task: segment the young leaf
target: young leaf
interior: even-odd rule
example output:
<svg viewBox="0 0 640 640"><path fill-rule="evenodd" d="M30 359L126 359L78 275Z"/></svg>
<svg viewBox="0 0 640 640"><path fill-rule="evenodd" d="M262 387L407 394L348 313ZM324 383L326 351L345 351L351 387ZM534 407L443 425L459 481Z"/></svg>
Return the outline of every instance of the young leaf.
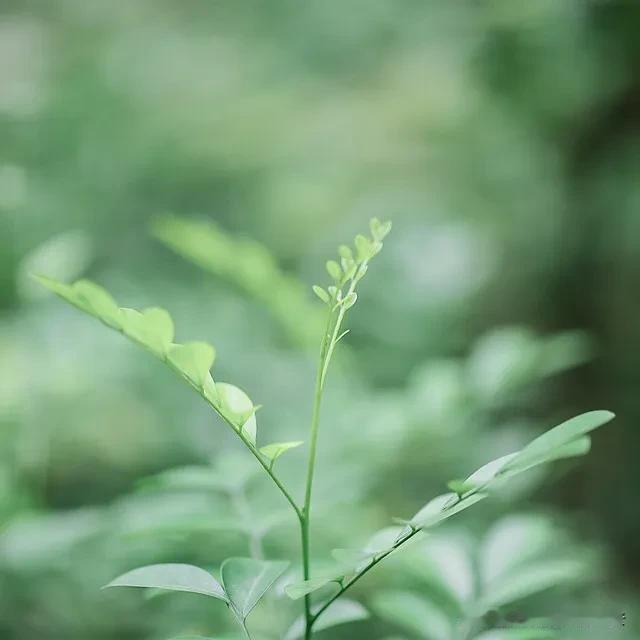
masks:
<svg viewBox="0 0 640 640"><path fill-rule="evenodd" d="M356 292L352 292L347 296L346 296L342 303L343 307L344 307L345 311L350 309L350 308L354 306L357 300L357 294Z"/></svg>
<svg viewBox="0 0 640 640"><path fill-rule="evenodd" d="M205 385L211 368L215 359L215 349L207 343L203 342L188 342L190 343L172 345L169 351L168 356L169 361L184 375L201 388Z"/></svg>
<svg viewBox="0 0 640 640"><path fill-rule="evenodd" d="M107 291L94 283L87 280L80 280L73 285L74 292L78 300L95 316L99 318L109 325L115 328L120 328L120 312L115 301Z"/></svg>
<svg viewBox="0 0 640 640"><path fill-rule="evenodd" d="M453 492L460 497L467 493L475 488L475 486L467 481L461 480L453 480L447 483L447 487Z"/></svg>
<svg viewBox="0 0 640 640"><path fill-rule="evenodd" d="M283 442L266 445L260 448L260 452L270 460L271 466L284 452L302 445L304 441L292 441L290 442Z"/></svg>
<svg viewBox="0 0 640 640"><path fill-rule="evenodd" d="M136 569L120 576L103 588L122 587L130 587L149 588L188 592L209 596L228 602L228 598L222 586L207 572L199 567L183 564L159 564Z"/></svg>
<svg viewBox="0 0 640 640"><path fill-rule="evenodd" d="M241 430L242 434L254 445L256 441L257 425L255 414L256 407L246 393L236 386L226 383L216 383L216 389L222 405L223 410L230 413L242 423Z"/></svg>
<svg viewBox="0 0 640 640"><path fill-rule="evenodd" d="M261 561L250 558L229 558L223 563L221 569L221 576L224 588L231 603L238 616L244 621L263 595L284 572L289 567L289 562Z"/></svg>
<svg viewBox="0 0 640 640"><path fill-rule="evenodd" d="M174 327L172 319L168 312L159 308L150 308L140 312L133 309L124 308L120 310L121 316L121 327L125 335L138 342L160 357L167 355L174 339Z"/></svg>
<svg viewBox="0 0 640 640"><path fill-rule="evenodd" d="M314 285L313 290L320 300L329 305L331 299L329 293L324 289L318 285Z"/></svg>
<svg viewBox="0 0 640 640"><path fill-rule="evenodd" d="M335 281L340 282L343 276L342 270L340 266L337 262L333 260L329 260L326 264L326 269L329 274Z"/></svg>
<svg viewBox="0 0 640 640"><path fill-rule="evenodd" d="M367 611L360 603L344 598L337 600L319 617L314 625L314 631L321 631L342 624L364 620L370 616ZM284 636L284 640L297 640L303 637L304 633L305 623L304 616L297 619ZM318 607L314 608L317 612Z"/></svg>
<svg viewBox="0 0 640 640"><path fill-rule="evenodd" d="M358 254L358 261L361 262L367 260L371 257L371 242L364 235L358 234L355 239L355 244Z"/></svg>

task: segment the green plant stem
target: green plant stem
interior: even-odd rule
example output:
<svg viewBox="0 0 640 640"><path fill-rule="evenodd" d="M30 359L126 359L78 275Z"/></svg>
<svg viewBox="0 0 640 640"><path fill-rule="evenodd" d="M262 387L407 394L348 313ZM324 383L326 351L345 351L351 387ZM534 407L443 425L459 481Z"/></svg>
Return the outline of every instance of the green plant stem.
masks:
<svg viewBox="0 0 640 640"><path fill-rule="evenodd" d="M422 531L422 528L412 528L409 532L401 538L395 542L391 548L377 556L367 565L350 579L341 585L340 589L326 602L322 606L311 618L311 628L317 620L332 604L365 575L379 563L417 534ZM487 483L485 483L464 494L465 498L479 492L485 487ZM454 506L461 501L462 497L458 495L458 500L450 506Z"/></svg>
<svg viewBox="0 0 640 640"><path fill-rule="evenodd" d="M312 490L319 429L321 403L326 371L325 361L329 352L329 343L334 314L332 309L328 317L325 331L322 342L316 380L310 430L310 441L304 503L300 520L303 572L304 581L310 579L310 517ZM310 595L306 594L304 599L305 615L305 640L311 638L311 628L312 620Z"/></svg>
<svg viewBox="0 0 640 640"><path fill-rule="evenodd" d="M304 580L310 580L310 531L312 494L320 419L322 396L328 370L338 338L340 329L346 313L345 307L341 304L338 308L337 318L335 315L335 307L330 308L325 331L322 342L316 380L310 430L310 442L304 503L300 520L303 563L303 574ZM310 640L314 618L311 611L311 594L306 594L304 599L305 617L305 640ZM351 282L347 295L353 293L359 279L355 278Z"/></svg>
<svg viewBox="0 0 640 640"><path fill-rule="evenodd" d="M410 533L402 538L394 544L392 548L388 550L376 557L364 568L344 584L341 587L311 618L311 627L315 623L320 616L340 597L350 588L379 563L411 538L421 531L421 529L413 529Z"/></svg>

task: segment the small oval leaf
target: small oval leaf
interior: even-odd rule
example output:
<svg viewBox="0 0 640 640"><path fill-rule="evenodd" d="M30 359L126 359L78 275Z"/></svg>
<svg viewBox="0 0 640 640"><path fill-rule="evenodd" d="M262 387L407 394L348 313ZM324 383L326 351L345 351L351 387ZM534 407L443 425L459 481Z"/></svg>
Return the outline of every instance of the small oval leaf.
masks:
<svg viewBox="0 0 640 640"><path fill-rule="evenodd" d="M256 408L247 394L242 390L234 385L226 383L216 383L216 388L222 409L226 414L230 414L233 419L241 425L241 433L254 445L256 441L257 423L255 415Z"/></svg>
<svg viewBox="0 0 640 640"><path fill-rule="evenodd" d="M200 387L204 387L209 375L209 372L215 359L215 350L210 344L203 342L188 342L190 343L172 345L169 350L168 357L169 361L184 375Z"/></svg>

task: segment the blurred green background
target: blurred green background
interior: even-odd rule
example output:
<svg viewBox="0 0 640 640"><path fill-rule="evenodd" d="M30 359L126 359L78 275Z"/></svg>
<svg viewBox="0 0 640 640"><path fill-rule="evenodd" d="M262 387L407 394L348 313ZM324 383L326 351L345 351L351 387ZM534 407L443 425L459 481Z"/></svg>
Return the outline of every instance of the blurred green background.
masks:
<svg viewBox="0 0 640 640"><path fill-rule="evenodd" d="M108 287L124 306L161 305L173 313L181 339L205 339L217 346L219 376L245 388L259 405L261 441L307 438L320 308L309 285L324 281L323 262L376 216L393 220L394 230L363 284L343 351L329 382L321 443L314 548L318 564L336 547L348 547L442 492L445 482L515 448L540 431L584 410L608 408L619 418L596 435L591 455L529 478L372 574L352 594L371 610L371 620L326 632L326 638L455 638L449 626L506 566L510 577L547 562L543 579L523 589L508 583L494 602L500 615L627 616L631 638L640 585L639 436L640 396L640 4L610 0L489 0L485 2L408 0L220 1L0 0L0 637L4 640L162 640L181 633L215 634L234 630L224 611L202 598L182 594L145 601L139 593L104 593L98 588L123 571L144 563L186 561L216 567L224 557L262 547L270 557L297 558L297 532L285 505L216 417L149 357L40 290L27 276L34 271L65 279L87 276ZM183 490L142 479L175 467L211 464L225 483ZM251 618L256 634L279 639L298 606L275 596ZM300 493L305 451L298 449L281 462L283 475ZM549 567L553 555L576 562Z"/></svg>

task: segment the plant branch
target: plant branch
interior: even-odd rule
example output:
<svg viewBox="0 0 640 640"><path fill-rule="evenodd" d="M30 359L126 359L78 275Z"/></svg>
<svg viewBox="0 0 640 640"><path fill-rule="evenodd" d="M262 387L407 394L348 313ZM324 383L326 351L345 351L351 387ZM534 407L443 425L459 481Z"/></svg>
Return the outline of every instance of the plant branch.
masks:
<svg viewBox="0 0 640 640"><path fill-rule="evenodd" d="M230 426L257 460L289 503L294 510L299 519L303 516L300 508L287 489L275 473L269 463L264 458L256 447L244 434L242 430L242 425L237 425L229 417L224 414L206 397L201 393L199 387L188 378L182 375L179 369L172 364L167 358L163 361L193 388L197 391L200 396L206 401L223 420L226 424Z"/></svg>
<svg viewBox="0 0 640 640"><path fill-rule="evenodd" d="M331 604L341 596L379 563L424 529L421 527L416 528L411 527L410 531L405 535L397 540L391 547L379 555L374 557L371 562L358 572L341 586L339 590L326 602L322 606L312 617L311 622L312 627L318 618L328 609ZM476 487L463 495L465 499L481 491L488 483ZM462 496L458 494L458 500L451 505L452 507L462 500Z"/></svg>
<svg viewBox="0 0 640 640"><path fill-rule="evenodd" d="M337 343L339 339L340 330L347 310L344 305L337 301L337 306L330 306L325 333L323 337L316 380L310 432L310 443L304 503L302 511L301 528L303 563L303 574L304 580L310 580L310 525L312 492L319 431L321 402L329 366ZM311 630L314 618L311 612L311 597L309 593L304 597L305 605L305 640L311 638ZM346 296L352 295L359 280L356 276L352 280ZM336 307L338 312L336 317Z"/></svg>
<svg viewBox="0 0 640 640"><path fill-rule="evenodd" d="M311 625L313 625L317 620L331 605L336 600L340 597L357 582L380 562L421 531L421 529L412 529L411 532L399 540L389 549L372 559L372 561L341 586L339 590L312 616Z"/></svg>

